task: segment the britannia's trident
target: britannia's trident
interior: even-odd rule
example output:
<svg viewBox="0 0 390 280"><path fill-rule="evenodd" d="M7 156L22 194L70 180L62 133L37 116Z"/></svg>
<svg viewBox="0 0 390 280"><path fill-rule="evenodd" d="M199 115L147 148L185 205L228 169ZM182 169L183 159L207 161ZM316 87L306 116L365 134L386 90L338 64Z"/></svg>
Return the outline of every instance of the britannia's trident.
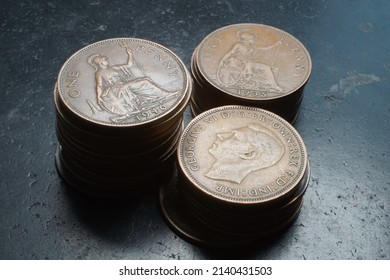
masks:
<svg viewBox="0 0 390 280"><path fill-rule="evenodd" d="M130 50L131 53L133 51L129 48L129 44L123 41L119 41L119 45L127 50ZM140 67L140 66L136 60L134 58L133 60L142 73L144 77L145 76L146 76L144 71L142 67Z"/></svg>
<svg viewBox="0 0 390 280"><path fill-rule="evenodd" d="M272 61L271 65L273 66L275 61L275 59L278 54L280 47L282 44L285 37L281 37L283 38L279 39L279 43L280 42L274 55Z"/></svg>

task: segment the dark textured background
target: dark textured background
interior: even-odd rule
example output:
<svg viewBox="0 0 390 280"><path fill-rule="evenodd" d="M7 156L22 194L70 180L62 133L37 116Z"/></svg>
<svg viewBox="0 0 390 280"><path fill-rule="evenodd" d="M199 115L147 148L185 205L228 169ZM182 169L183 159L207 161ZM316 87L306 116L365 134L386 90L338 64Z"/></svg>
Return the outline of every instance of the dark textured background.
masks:
<svg viewBox="0 0 390 280"><path fill-rule="evenodd" d="M390 223L389 219L390 155L389 133L390 99L390 2L386 0L323 1L229 1L225 0L213 1L105 1L101 0L79 1L16 1L0 0L0 7L0 205L0 259L208 259L215 258L280 259L390 259ZM193 246L180 239L163 223L154 197L142 197L136 200L112 204L85 198L71 191L62 184L55 170L54 155L57 141L54 129L55 117L52 93L57 74L65 60L77 50L98 40L116 37L136 37L155 41L171 49L189 66L190 55L206 34L222 26L242 22L262 23L283 29L298 38L309 50L313 63L312 75L306 88L300 116L295 126L306 143L312 168L312 177L299 218L283 235L266 246L253 248L249 251L229 254Z"/></svg>

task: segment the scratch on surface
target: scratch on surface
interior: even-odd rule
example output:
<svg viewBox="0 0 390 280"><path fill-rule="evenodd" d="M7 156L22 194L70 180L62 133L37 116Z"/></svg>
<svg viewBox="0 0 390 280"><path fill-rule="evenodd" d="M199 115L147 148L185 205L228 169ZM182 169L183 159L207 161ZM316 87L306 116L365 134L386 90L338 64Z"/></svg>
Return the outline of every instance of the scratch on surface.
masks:
<svg viewBox="0 0 390 280"><path fill-rule="evenodd" d="M227 5L228 8L231 13L234 13L234 9L232 7L231 3L229 1L225 0L221 1L218 3L223 3Z"/></svg>
<svg viewBox="0 0 390 280"><path fill-rule="evenodd" d="M36 184L38 180L34 180L29 183L29 187L31 187Z"/></svg>
<svg viewBox="0 0 390 280"><path fill-rule="evenodd" d="M352 92L353 91L355 91L358 86L370 84L372 83L381 81L380 77L377 76L373 74L364 74L355 72L348 73L348 77L340 79L338 84L335 84L330 87L330 91L331 93L340 92L344 94L348 94Z"/></svg>
<svg viewBox="0 0 390 280"><path fill-rule="evenodd" d="M301 11L302 7L297 3L297 6L295 7L294 12L301 16L305 18L312 19L313 19L319 16L319 14L315 13L311 14L311 15L305 12L303 12ZM303 6L304 7L310 7L309 5Z"/></svg>
<svg viewBox="0 0 390 280"><path fill-rule="evenodd" d="M98 6L102 3L99 1L95 1L90 3L89 4L89 5L94 6Z"/></svg>
<svg viewBox="0 0 390 280"><path fill-rule="evenodd" d="M107 26L105 25L101 25L94 30L96 31L105 31L107 28Z"/></svg>
<svg viewBox="0 0 390 280"><path fill-rule="evenodd" d="M16 119L20 118L21 114L19 107L18 105L17 107L16 107L12 109L11 110L7 115L7 118L10 119Z"/></svg>
<svg viewBox="0 0 390 280"><path fill-rule="evenodd" d="M369 32L373 31L374 27L373 26L370 22L366 22L364 23L360 23L358 27L361 31L365 32Z"/></svg>

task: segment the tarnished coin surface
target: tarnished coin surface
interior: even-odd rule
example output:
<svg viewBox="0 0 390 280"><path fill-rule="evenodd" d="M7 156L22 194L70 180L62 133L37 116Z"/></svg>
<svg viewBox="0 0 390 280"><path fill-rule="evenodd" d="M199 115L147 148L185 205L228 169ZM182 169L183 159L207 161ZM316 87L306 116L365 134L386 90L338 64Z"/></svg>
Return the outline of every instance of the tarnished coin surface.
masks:
<svg viewBox="0 0 390 280"><path fill-rule="evenodd" d="M78 51L67 60L60 71L58 79L58 94L61 101L69 110L79 117L100 125L111 126L135 126L153 122L154 120L168 118L177 111L177 107L180 107L188 95L189 79L187 71L182 61L172 52L166 48L156 43L141 39L129 38L116 38L102 41L89 45Z"/></svg>
<svg viewBox="0 0 390 280"><path fill-rule="evenodd" d="M199 45L196 56L196 60L199 72L209 83L219 90L236 97L245 99L262 100L273 99L288 95L305 85L310 75L311 69L311 59L309 53L300 41L286 32L271 26L259 24L234 24L216 30L208 35Z"/></svg>
<svg viewBox="0 0 390 280"><path fill-rule="evenodd" d="M178 146L178 159L179 169L191 184L205 195L229 202L249 204L254 203L273 202L291 192L295 191L304 176L307 166L307 152L302 139L295 129L286 121L280 117L268 111L253 107L237 106L223 106L205 112L199 115L190 122L184 131Z"/></svg>

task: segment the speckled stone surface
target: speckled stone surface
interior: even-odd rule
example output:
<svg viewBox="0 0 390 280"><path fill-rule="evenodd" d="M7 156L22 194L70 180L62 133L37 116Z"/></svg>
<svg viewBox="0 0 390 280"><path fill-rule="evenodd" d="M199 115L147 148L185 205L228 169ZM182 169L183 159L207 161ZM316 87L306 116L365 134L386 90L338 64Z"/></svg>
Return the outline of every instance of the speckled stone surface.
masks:
<svg viewBox="0 0 390 280"><path fill-rule="evenodd" d="M255 259L390 259L390 174L390 93L390 24L390 2L385 0L327 1L225 1L99 1L13 1L3 0L0 4L0 118L0 259L212 259L216 258ZM207 34L219 27L240 22L262 23L283 29L298 38L310 52L313 63L313 71L305 92L300 115L295 126L306 143L312 169L312 177L300 216L284 234L268 244L239 252L224 252L196 247L177 237L162 221L155 196L137 198L117 203L110 203L84 197L64 186L56 173L54 159L56 144L53 89L57 74L65 60L78 49L99 40L116 37L136 37L155 41L171 49L189 66L190 57L194 49ZM187 110L186 121L190 118Z"/></svg>

